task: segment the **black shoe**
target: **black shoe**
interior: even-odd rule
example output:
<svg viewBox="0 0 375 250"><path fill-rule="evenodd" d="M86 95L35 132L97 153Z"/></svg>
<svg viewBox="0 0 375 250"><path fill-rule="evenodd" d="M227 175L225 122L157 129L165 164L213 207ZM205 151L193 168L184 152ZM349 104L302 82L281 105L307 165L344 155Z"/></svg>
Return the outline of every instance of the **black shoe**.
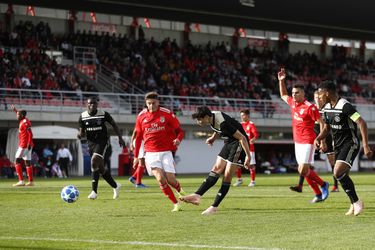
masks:
<svg viewBox="0 0 375 250"><path fill-rule="evenodd" d="M299 186L291 186L289 187L291 191L296 191L294 192L302 193L302 188Z"/></svg>

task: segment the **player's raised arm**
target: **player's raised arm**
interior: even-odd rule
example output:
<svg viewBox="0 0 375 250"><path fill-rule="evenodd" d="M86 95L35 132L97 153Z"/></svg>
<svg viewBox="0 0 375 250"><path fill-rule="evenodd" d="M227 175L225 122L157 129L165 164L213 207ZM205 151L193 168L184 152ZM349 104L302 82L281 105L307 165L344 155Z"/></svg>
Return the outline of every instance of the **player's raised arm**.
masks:
<svg viewBox="0 0 375 250"><path fill-rule="evenodd" d="M278 77L279 85L280 95L283 101L287 102L288 95L287 90L285 84L286 75L285 68L281 68L279 72L278 73Z"/></svg>

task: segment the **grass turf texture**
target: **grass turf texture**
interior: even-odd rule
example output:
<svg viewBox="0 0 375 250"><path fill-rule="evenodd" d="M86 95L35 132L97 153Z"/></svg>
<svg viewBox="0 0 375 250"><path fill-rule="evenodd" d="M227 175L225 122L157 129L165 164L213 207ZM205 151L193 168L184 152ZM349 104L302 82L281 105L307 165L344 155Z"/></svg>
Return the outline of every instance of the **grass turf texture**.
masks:
<svg viewBox="0 0 375 250"><path fill-rule="evenodd" d="M98 200L90 200L86 197L90 192L90 178L54 179L36 179L34 187L10 187L16 180L0 179L0 249L164 249L372 249L375 244L374 232L375 228L375 176L370 174L352 174L359 196L365 203L364 213L356 217L344 215L350 205L347 196L340 187L340 193L330 193L328 200L322 203L309 204L314 195L306 183L302 194L291 192L288 187L298 181L297 173L292 175L258 175L256 188L248 188L249 176L244 176L244 184L240 187L232 187L219 208L219 213L212 216L202 216L201 212L211 205L220 186L221 180L202 198L200 207L183 203L183 211L176 213L170 211L173 207L171 202L163 195L154 179L145 177L144 183L150 187L146 189L137 189L125 178L115 178L122 186L119 200L112 200L113 190L101 179L99 185ZM63 187L70 184L75 185L80 192L80 199L74 204L64 203L60 198L60 192ZM188 193L195 191L206 176L177 176L184 190ZM322 177L332 182L330 176L326 175Z"/></svg>

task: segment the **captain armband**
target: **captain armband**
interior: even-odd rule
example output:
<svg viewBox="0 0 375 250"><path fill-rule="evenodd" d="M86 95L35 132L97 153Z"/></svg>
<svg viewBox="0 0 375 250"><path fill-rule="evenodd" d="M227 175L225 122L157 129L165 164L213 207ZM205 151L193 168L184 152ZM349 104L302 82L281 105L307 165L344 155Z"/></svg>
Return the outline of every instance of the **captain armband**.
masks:
<svg viewBox="0 0 375 250"><path fill-rule="evenodd" d="M362 116L357 112L354 113L354 114L350 116L350 119L354 121L355 122Z"/></svg>

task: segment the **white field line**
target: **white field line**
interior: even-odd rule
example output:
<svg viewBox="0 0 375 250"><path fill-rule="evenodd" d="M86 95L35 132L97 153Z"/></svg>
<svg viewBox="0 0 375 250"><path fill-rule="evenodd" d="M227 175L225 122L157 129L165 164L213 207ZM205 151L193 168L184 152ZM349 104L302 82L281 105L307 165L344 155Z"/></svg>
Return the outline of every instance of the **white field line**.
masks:
<svg viewBox="0 0 375 250"><path fill-rule="evenodd" d="M34 241L43 241L66 242L72 242L89 243L102 244L125 245L153 246L174 247L202 248L221 249L228 249L251 250L281 250L277 248L263 248L244 246L225 246L207 245L187 244L171 243L149 242L127 241L112 241L108 240L80 239L74 239L52 238L48 238L26 237L14 237L0 236L0 239L5 240L11 240Z"/></svg>

